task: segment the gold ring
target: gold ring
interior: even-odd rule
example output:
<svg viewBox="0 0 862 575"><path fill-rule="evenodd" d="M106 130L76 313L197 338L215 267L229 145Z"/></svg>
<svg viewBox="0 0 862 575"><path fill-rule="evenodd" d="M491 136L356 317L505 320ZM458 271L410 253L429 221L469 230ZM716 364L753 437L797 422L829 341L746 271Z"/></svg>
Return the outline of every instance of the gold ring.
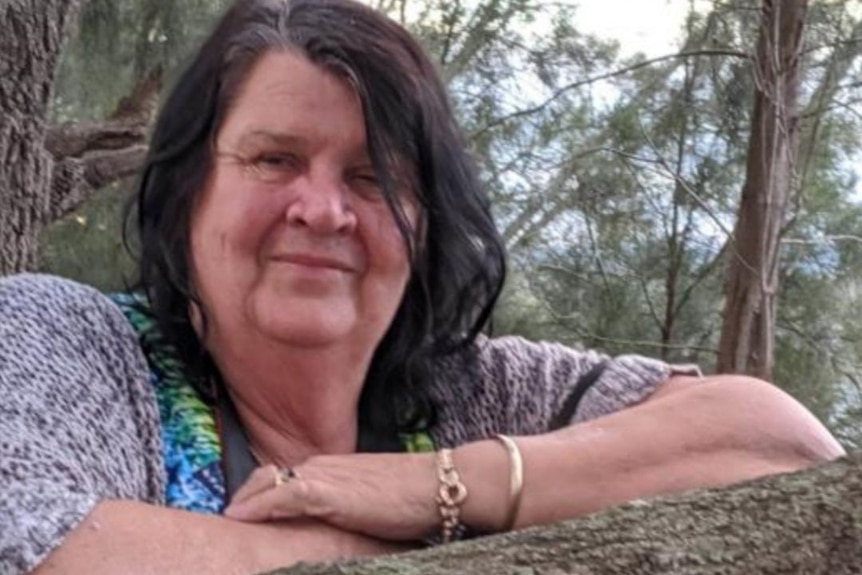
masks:
<svg viewBox="0 0 862 575"><path fill-rule="evenodd" d="M283 468L277 468L275 471L274 482L274 486L278 487L284 484L297 477L296 473L294 471L291 467L285 467Z"/></svg>

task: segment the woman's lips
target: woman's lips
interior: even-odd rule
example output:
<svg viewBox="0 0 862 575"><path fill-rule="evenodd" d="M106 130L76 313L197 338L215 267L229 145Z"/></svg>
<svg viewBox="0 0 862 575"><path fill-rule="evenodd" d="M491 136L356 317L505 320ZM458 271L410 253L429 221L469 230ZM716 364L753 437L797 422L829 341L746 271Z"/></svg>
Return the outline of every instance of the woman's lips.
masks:
<svg viewBox="0 0 862 575"><path fill-rule="evenodd" d="M280 254L272 258L274 261L312 268L323 269L329 269L347 272L354 272L354 267L342 260L332 257L323 255L296 253L289 254Z"/></svg>

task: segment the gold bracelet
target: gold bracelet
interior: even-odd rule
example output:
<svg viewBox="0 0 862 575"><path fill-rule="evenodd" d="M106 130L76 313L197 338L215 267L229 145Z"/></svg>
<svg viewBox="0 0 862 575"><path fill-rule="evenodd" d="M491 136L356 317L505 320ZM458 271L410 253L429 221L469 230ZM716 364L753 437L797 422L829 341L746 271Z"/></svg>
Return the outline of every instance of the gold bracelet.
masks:
<svg viewBox="0 0 862 575"><path fill-rule="evenodd" d="M520 450L516 442L511 438L505 435L497 434L494 438L502 443L506 449L510 460L510 502L508 511L503 526L503 531L510 531L514 527L517 517L522 499L523 485L523 461Z"/></svg>
<svg viewBox="0 0 862 575"><path fill-rule="evenodd" d="M437 452L438 476L440 483L439 491L436 500L442 520L441 537L443 543L450 542L459 524L461 505L467 497L468 492L455 467L451 449L445 448Z"/></svg>

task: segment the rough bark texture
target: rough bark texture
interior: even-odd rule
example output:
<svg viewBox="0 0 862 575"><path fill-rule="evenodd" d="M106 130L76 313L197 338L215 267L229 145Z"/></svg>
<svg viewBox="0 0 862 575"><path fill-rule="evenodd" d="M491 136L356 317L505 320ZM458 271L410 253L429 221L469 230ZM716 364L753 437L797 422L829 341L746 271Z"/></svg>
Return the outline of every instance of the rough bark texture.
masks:
<svg viewBox="0 0 862 575"><path fill-rule="evenodd" d="M78 207L95 190L117 179L133 174L141 165L145 156L144 140L154 101L161 85L161 71L157 70L143 78L130 95L122 101L110 119L103 124L48 126L47 117L56 68L68 29L77 16L84 0L3 0L0 4L0 156L0 276L36 268L38 240L44 227Z"/></svg>
<svg viewBox="0 0 862 575"><path fill-rule="evenodd" d="M693 575L768 574L862 574L862 454L855 455L805 472L774 477L726 489L699 491L668 498L635 502L601 513L564 523L422 551L370 560L324 564L303 564L274 572L280 575L363 575L378 574L449 575L457 573L483 573L525 575L602 575L689 574Z"/></svg>
<svg viewBox="0 0 862 575"><path fill-rule="evenodd" d="M53 161L43 144L47 127L46 116L56 67L69 24L77 15L82 0L6 0L0 7L0 86L0 275L35 267L37 239L49 211L49 193L53 170Z"/></svg>
<svg viewBox="0 0 862 575"><path fill-rule="evenodd" d="M757 90L747 157L746 173L725 284L725 308L716 370L721 373L746 373L770 380L772 376L773 361L775 297L778 287L778 265L780 236L787 220L787 205L794 183L794 172L799 145L797 104L800 80L800 57L808 4L807 0L764 0L762 4L761 23L754 68Z"/></svg>

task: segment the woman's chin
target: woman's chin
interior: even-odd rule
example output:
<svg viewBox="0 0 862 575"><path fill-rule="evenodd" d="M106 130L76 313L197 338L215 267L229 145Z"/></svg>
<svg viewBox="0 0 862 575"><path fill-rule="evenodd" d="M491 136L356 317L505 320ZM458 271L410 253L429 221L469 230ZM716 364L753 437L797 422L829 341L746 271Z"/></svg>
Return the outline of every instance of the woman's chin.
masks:
<svg viewBox="0 0 862 575"><path fill-rule="evenodd" d="M337 317L332 313L308 313L312 310L298 311L292 314L283 312L270 314L260 317L258 322L260 331L270 339L283 345L306 348L329 347L340 343L349 344L348 340L353 329L352 322L346 320L345 316Z"/></svg>

